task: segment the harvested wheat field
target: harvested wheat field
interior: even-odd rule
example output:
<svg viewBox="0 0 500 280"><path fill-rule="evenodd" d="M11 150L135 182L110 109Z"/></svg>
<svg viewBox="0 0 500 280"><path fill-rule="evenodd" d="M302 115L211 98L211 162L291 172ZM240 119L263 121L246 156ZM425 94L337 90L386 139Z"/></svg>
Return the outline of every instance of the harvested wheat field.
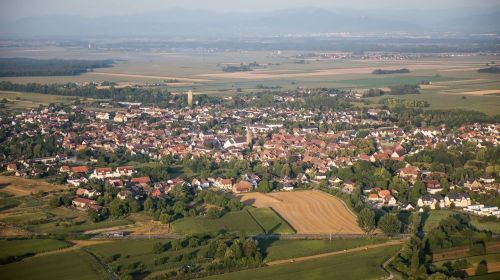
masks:
<svg viewBox="0 0 500 280"><path fill-rule="evenodd" d="M297 234L326 234L330 233L337 234L360 234L364 232L357 226L356 217L344 203L335 197L319 191L299 191L297 192L283 192L267 194L253 193L238 195L243 203L257 207L270 207L277 212L296 230Z"/></svg>

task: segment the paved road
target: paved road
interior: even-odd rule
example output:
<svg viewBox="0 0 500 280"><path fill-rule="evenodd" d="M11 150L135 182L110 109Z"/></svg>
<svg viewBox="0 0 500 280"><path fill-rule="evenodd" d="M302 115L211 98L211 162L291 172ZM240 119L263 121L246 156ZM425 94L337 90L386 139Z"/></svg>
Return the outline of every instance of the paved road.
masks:
<svg viewBox="0 0 500 280"><path fill-rule="evenodd" d="M283 260L271 261L266 264L270 266L278 265L295 262L300 262L309 260L314 259L322 258L330 256L339 255L356 252L365 251L376 248L392 246L397 245L401 245L405 240L395 240L384 243L369 245L361 247L345 250L326 253L310 256L296 258Z"/></svg>

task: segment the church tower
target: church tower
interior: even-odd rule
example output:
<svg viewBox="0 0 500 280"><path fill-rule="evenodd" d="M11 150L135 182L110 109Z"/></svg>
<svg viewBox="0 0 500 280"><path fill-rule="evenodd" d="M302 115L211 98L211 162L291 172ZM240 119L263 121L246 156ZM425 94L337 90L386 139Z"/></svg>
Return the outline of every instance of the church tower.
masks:
<svg viewBox="0 0 500 280"><path fill-rule="evenodd" d="M249 145L252 143L252 134L251 130L249 126L247 126L246 133L246 144Z"/></svg>
<svg viewBox="0 0 500 280"><path fill-rule="evenodd" d="M188 101L188 105L191 109L193 106L193 94L191 90L189 90L188 93L188 98L187 96L188 100L186 101Z"/></svg>

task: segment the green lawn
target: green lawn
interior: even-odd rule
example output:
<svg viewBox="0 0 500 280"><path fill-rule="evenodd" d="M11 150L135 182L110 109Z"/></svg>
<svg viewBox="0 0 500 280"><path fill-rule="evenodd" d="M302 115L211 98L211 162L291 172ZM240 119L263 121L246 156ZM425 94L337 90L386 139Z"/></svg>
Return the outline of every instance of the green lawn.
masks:
<svg viewBox="0 0 500 280"><path fill-rule="evenodd" d="M71 246L68 243L63 241L50 239L29 239L27 240L0 240L0 260L9 256L23 256L29 254L34 254L38 253L51 251Z"/></svg>
<svg viewBox="0 0 500 280"><path fill-rule="evenodd" d="M235 231L238 232L243 232L246 234L260 234L264 233L262 228L250 215L245 209L240 211L227 213L220 218L212 219L205 217L189 217L183 218L172 223L173 231L177 233L185 234L208 233L218 232L224 230L231 232Z"/></svg>
<svg viewBox="0 0 500 280"><path fill-rule="evenodd" d="M86 280L107 279L109 278L98 262L86 253L76 250L62 253L58 253L37 257L28 258L22 261L0 266L0 275L3 280L23 280L27 279L48 280L59 279Z"/></svg>
<svg viewBox="0 0 500 280"><path fill-rule="evenodd" d="M291 234L295 233L292 227L284 220L279 216L270 208L249 208L248 210L251 215L257 222L265 231L266 233L270 234L274 233L275 234Z"/></svg>
<svg viewBox="0 0 500 280"><path fill-rule="evenodd" d="M319 254L353 248L373 244L383 243L387 241L387 239L383 238L361 239L355 238L357 239L332 239L331 241L327 240L286 240L264 241L259 241L259 246L265 255L266 261L271 261L283 259L287 259L300 257Z"/></svg>
<svg viewBox="0 0 500 280"><path fill-rule="evenodd" d="M396 253L399 247L394 246L390 247L380 248L370 250L366 252L359 252L322 258L300 262L248 270L209 277L205 279L217 279L219 280L232 279L244 280L249 279L253 280L257 279L262 280L269 279L273 280L290 279L298 280L303 279L311 280L320 279L340 279L344 280L373 279L379 279L387 275L380 267L383 262Z"/></svg>

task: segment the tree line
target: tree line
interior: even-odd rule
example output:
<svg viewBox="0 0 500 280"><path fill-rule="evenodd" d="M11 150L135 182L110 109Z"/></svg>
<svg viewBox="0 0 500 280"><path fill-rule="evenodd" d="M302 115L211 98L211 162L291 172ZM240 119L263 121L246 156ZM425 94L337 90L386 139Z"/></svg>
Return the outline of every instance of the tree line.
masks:
<svg viewBox="0 0 500 280"><path fill-rule="evenodd" d="M96 68L101 68L110 67L114 64L112 60L72 60L54 59L42 60L27 58L0 58L0 77L31 76L72 76L81 74L92 70Z"/></svg>

